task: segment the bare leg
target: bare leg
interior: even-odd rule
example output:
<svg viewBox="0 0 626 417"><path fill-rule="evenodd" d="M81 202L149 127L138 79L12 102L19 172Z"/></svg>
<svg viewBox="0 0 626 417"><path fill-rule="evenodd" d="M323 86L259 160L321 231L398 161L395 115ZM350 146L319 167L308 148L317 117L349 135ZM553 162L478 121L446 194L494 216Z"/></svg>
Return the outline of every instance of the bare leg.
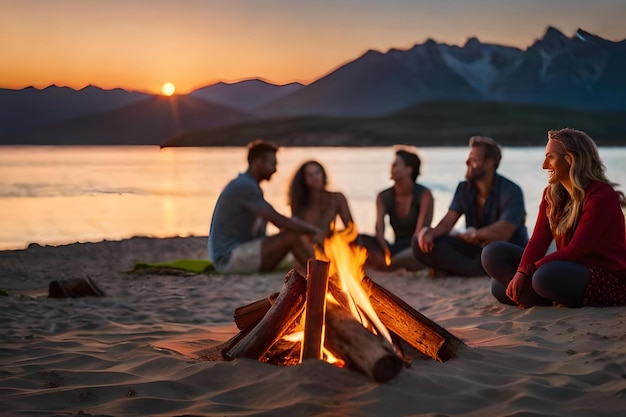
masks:
<svg viewBox="0 0 626 417"><path fill-rule="evenodd" d="M314 257L313 246L305 240L305 236L292 232L285 231L275 235L269 236L263 239L262 246L262 260L260 272L266 272L274 270L289 252L293 253L295 259L299 265L307 265L307 260Z"/></svg>

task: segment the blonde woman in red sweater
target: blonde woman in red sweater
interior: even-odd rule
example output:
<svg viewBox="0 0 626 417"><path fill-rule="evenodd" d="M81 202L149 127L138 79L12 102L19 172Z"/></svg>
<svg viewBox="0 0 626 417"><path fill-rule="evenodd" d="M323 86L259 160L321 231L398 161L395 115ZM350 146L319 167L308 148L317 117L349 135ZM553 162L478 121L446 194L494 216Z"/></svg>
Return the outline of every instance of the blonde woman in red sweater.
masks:
<svg viewBox="0 0 626 417"><path fill-rule="evenodd" d="M492 278L492 293L500 302L526 307L538 305L562 305L570 307L626 305L626 226L621 206L626 205L626 197L605 177L605 169L593 140L584 132L568 128L549 132L543 168L549 172L548 185L544 191L533 233L525 249L503 242L494 242L485 247L482 254L483 267ZM556 244L556 251L546 254L553 239Z"/></svg>

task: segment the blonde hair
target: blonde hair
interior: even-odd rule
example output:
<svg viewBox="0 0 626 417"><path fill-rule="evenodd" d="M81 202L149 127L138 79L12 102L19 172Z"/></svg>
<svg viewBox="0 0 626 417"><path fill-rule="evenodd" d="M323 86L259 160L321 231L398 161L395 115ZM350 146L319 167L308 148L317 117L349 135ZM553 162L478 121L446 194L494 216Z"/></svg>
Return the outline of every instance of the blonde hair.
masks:
<svg viewBox="0 0 626 417"><path fill-rule="evenodd" d="M584 132L569 128L548 131L548 139L559 142L565 154L570 156L571 162L569 177L572 187L571 196L561 183L549 184L545 198L548 204L547 213L551 229L555 235L564 235L574 230L579 220L585 195L585 190L592 181L600 181L608 184L615 188L616 184L609 181L604 173L606 169L601 159L595 142ZM622 191L617 191L622 205L626 205L626 199Z"/></svg>

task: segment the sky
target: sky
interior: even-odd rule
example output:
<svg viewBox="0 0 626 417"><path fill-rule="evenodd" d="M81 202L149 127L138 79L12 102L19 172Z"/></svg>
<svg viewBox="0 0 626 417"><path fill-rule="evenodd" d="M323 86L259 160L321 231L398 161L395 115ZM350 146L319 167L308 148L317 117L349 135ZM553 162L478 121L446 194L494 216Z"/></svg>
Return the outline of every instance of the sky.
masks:
<svg viewBox="0 0 626 417"><path fill-rule="evenodd" d="M173 83L176 93L184 94L219 81L231 82L258 77L276 84L295 82L308 84L361 55L369 49L385 52L392 48L408 49L431 38L438 42L463 46L468 38L477 37L482 43L494 43L526 49L544 35L548 26L553 26L570 38L580 28L609 40L618 41L626 39L626 0L390 0L384 1L358 0L27 0L0 0L0 88L18 89L30 86L42 88L52 84L80 89L87 85L159 93L164 83Z"/></svg>

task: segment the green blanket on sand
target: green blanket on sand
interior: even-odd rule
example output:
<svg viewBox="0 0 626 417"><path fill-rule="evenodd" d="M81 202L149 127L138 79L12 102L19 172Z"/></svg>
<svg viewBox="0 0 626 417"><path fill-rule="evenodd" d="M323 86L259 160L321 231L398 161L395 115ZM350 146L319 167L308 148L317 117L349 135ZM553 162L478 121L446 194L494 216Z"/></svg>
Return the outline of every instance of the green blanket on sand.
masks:
<svg viewBox="0 0 626 417"><path fill-rule="evenodd" d="M136 263L134 268L126 272L131 273L135 273L173 275L186 275L207 274L216 272L215 268L212 262L208 260L188 259L177 260L154 263Z"/></svg>
<svg viewBox="0 0 626 417"><path fill-rule="evenodd" d="M153 263L136 263L134 267L125 273L164 275L182 275L186 276L190 275L207 274L211 274L218 273L211 261L199 259L181 259L177 260ZM287 256L274 270L274 272L288 272L293 266L293 260L291 256Z"/></svg>

